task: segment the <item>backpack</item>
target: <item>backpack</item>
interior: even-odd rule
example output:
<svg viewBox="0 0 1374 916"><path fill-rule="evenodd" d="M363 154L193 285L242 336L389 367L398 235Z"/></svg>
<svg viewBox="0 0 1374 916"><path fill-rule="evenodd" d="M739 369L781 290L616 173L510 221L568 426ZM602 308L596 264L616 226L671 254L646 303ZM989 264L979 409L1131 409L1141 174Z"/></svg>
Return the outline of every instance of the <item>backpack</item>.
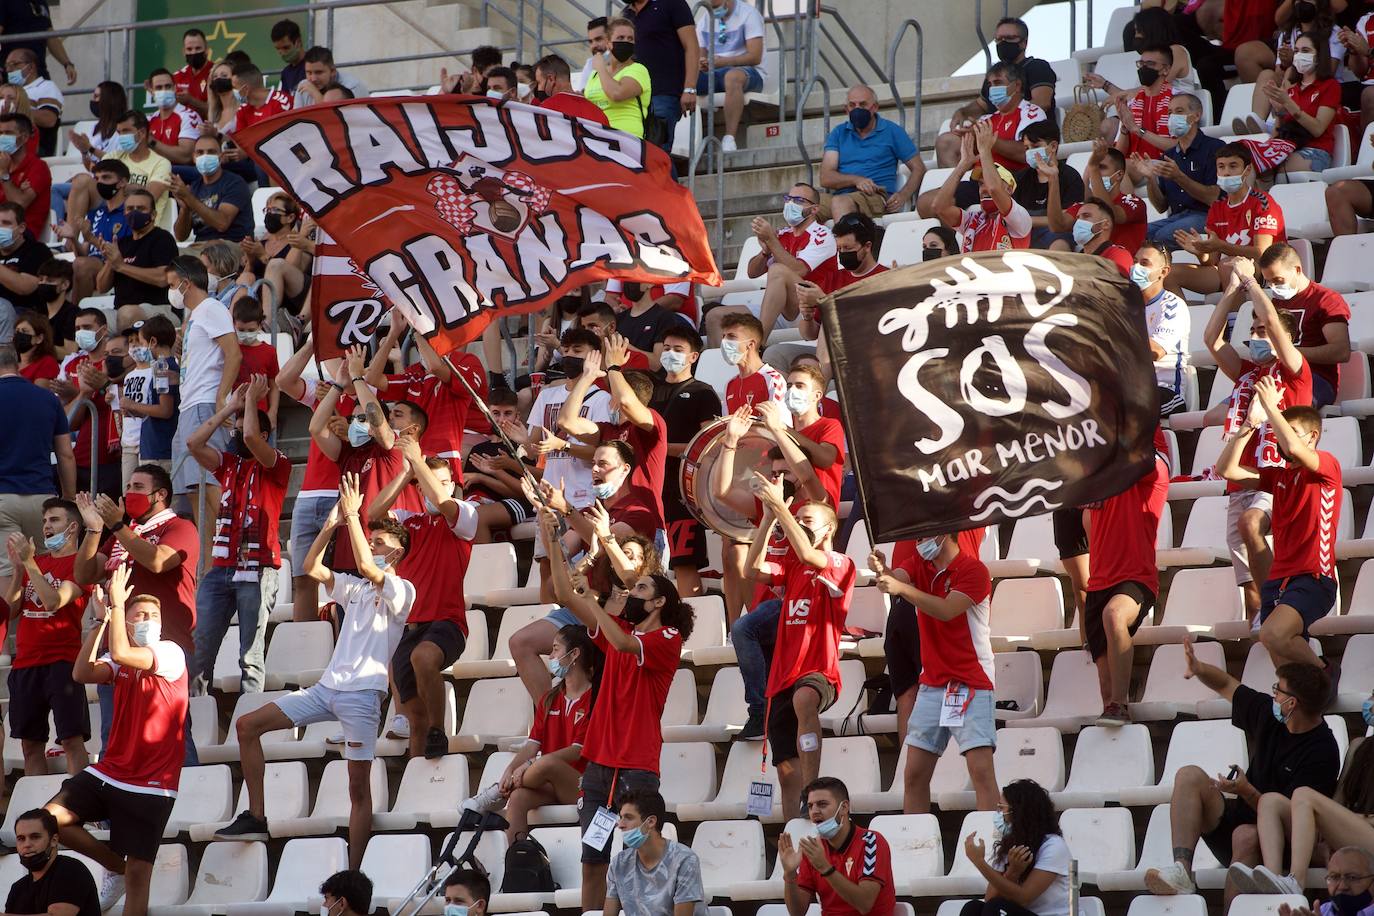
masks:
<svg viewBox="0 0 1374 916"><path fill-rule="evenodd" d="M553 879L548 855L543 846L527 834L521 834L509 847L505 855L505 869L501 893L548 893L558 888Z"/></svg>
<svg viewBox="0 0 1374 916"><path fill-rule="evenodd" d="M1100 136L1100 128L1104 115L1101 105L1097 100L1096 91L1084 85L1080 85L1074 88L1074 103L1065 111L1061 127L1062 143L1083 142L1095 140Z"/></svg>

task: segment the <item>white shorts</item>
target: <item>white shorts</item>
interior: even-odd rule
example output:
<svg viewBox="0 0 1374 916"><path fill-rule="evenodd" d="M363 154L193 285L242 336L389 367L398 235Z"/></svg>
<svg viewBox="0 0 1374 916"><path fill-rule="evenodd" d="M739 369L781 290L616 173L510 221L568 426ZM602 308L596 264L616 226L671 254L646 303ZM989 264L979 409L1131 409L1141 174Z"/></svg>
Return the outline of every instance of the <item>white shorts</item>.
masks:
<svg viewBox="0 0 1374 916"><path fill-rule="evenodd" d="M307 688L295 691L273 702L298 728L318 722L339 721L345 740L343 755L344 759L368 761L375 757L375 746L379 732L384 691L364 690L347 691L334 689L317 683Z"/></svg>
<svg viewBox="0 0 1374 916"><path fill-rule="evenodd" d="M1257 509L1272 517L1273 496L1266 490L1243 490L1228 494L1227 524L1226 537L1237 585L1242 586L1253 580L1249 565L1248 551L1239 531L1239 525L1242 515L1250 509ZM1272 533L1268 539L1272 545Z"/></svg>

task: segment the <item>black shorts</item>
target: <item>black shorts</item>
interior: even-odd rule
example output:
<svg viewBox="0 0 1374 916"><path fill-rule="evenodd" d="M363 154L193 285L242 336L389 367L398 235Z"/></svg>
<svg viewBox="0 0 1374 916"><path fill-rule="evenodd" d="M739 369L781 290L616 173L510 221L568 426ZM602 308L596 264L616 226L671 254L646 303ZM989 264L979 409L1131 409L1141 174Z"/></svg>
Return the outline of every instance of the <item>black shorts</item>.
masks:
<svg viewBox="0 0 1374 916"><path fill-rule="evenodd" d="M679 502L666 499L664 506L671 566L689 566L700 570L708 568L710 564L706 540L705 527Z"/></svg>
<svg viewBox="0 0 1374 916"><path fill-rule="evenodd" d="M1229 865L1233 859L1232 839L1234 830L1240 826L1257 824L1257 812L1246 803L1238 798L1225 798L1223 810L1218 825L1211 830L1204 833L1201 838L1216 857L1224 865Z"/></svg>
<svg viewBox="0 0 1374 916"><path fill-rule="evenodd" d="M903 598L895 598L892 602L884 638L884 650L889 680L894 698L917 686L922 668L920 660L920 637L915 607Z"/></svg>
<svg viewBox="0 0 1374 916"><path fill-rule="evenodd" d="M1107 644L1103 622L1103 613L1109 601L1116 595L1127 595L1139 605L1139 613L1129 627L1129 632L1133 636L1153 609L1156 601L1156 595L1142 583L1131 579L1103 589L1087 592L1085 612L1086 639L1091 658L1095 661L1106 652Z"/></svg>
<svg viewBox="0 0 1374 916"><path fill-rule="evenodd" d="M444 619L408 625L397 645L392 660L392 675L398 701L405 703L415 698L417 691L415 674L411 661L411 652L422 642L429 642L439 647L443 655L440 667L441 672L449 668L457 659L465 647L466 639L456 621Z"/></svg>
<svg viewBox="0 0 1374 916"><path fill-rule="evenodd" d="M1332 612L1337 598L1337 584L1333 578L1306 574L1265 581L1261 589L1260 621L1265 621L1277 606L1282 604L1293 608L1300 616L1303 623L1302 637L1306 640L1311 624Z"/></svg>
<svg viewBox="0 0 1374 916"><path fill-rule="evenodd" d="M838 694L833 685L820 674L814 672L802 676L799 680L770 699L766 729L768 743L772 753L771 758L774 766L799 757L798 736L799 724L793 704L793 696L796 690L803 688L814 689L820 697L819 711L824 711L834 704ZM816 740L820 741L822 735L816 734Z"/></svg>
<svg viewBox="0 0 1374 916"><path fill-rule="evenodd" d="M163 833L175 802L174 797L130 791L109 784L86 770L68 778L62 784L52 802L71 812L82 824L106 820L110 822L110 848L118 855L154 863Z"/></svg>
<svg viewBox="0 0 1374 916"><path fill-rule="evenodd" d="M84 685L74 682L72 662L58 661L44 665L11 669L8 678L9 698L9 727L12 737L45 744L49 739L48 716L51 710L57 741L79 736L85 741L92 737Z"/></svg>
<svg viewBox="0 0 1374 916"><path fill-rule="evenodd" d="M615 769L594 763L589 763L581 778L580 789L577 805L581 835L585 835L598 808L608 806L617 813L622 798L629 790L647 790L657 792L660 788L659 776L647 770L625 769ZM604 865L610 863L611 836L602 849L594 849L584 843L581 844L581 863L592 865ZM612 778L616 782L612 791Z"/></svg>
<svg viewBox="0 0 1374 916"><path fill-rule="evenodd" d="M1054 539L1055 545L1061 560L1084 555L1089 552L1089 543L1083 520L1083 510L1079 508L1069 508L1053 512L1052 516Z"/></svg>

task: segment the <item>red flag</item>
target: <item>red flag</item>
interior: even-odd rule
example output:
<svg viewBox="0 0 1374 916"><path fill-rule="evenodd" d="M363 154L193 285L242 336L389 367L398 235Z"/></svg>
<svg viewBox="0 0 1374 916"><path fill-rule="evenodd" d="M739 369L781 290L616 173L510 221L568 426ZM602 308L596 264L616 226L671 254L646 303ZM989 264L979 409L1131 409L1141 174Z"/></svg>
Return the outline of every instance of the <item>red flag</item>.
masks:
<svg viewBox="0 0 1374 916"><path fill-rule="evenodd" d="M467 96L362 99L319 105L266 119L236 134L236 142L351 256L381 294L349 300L394 304L442 354L476 339L494 315L533 312L580 285L613 277L656 283L688 280L709 285L721 283L700 215L690 192L672 180L669 158L662 151L628 134L540 107Z"/></svg>
<svg viewBox="0 0 1374 916"><path fill-rule="evenodd" d="M321 228L316 240L311 291L312 333L317 358L323 360L343 356L346 349L355 344L366 345L373 335L390 304L367 275L358 268L356 262Z"/></svg>

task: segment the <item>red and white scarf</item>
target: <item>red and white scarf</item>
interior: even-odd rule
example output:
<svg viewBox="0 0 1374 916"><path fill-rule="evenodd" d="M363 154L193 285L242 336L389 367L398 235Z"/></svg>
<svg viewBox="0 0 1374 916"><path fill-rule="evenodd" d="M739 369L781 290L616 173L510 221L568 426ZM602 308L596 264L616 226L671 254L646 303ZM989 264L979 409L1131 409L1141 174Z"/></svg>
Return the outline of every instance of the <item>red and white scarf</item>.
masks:
<svg viewBox="0 0 1374 916"><path fill-rule="evenodd" d="M216 560L228 559L233 552L235 560L234 581L257 581L264 557L264 548L270 549L263 543L262 466L254 457L245 458L224 454L221 461L237 461L238 465L228 477L222 492L221 502L212 543L212 557Z"/></svg>
<svg viewBox="0 0 1374 916"><path fill-rule="evenodd" d="M149 532L166 524L178 516L169 508L157 513L147 520L141 523L130 523L129 527L136 535L143 537ZM107 563L107 570L112 570L129 562L128 552L122 543L116 538Z"/></svg>
<svg viewBox="0 0 1374 916"><path fill-rule="evenodd" d="M1223 443L1229 442L1238 432L1248 416L1254 395L1255 383L1266 374L1273 379L1278 389L1281 405L1286 394L1287 383L1283 376L1280 362L1276 360L1267 367L1256 367L1238 378L1234 386L1225 420L1222 439ZM1256 452L1258 468L1271 467L1282 467L1286 463L1279 452L1276 437L1270 424L1266 421L1259 426L1255 433L1259 438L1259 446ZM1219 477L1213 466L1208 476L1215 480Z"/></svg>

